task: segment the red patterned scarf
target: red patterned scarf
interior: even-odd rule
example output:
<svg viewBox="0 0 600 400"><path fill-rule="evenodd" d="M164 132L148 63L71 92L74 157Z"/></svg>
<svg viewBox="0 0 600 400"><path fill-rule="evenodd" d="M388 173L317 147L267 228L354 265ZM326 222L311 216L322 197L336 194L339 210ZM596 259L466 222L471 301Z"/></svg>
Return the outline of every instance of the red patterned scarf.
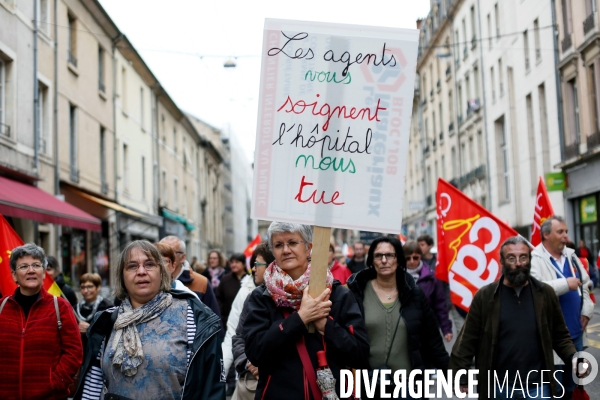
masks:
<svg viewBox="0 0 600 400"><path fill-rule="evenodd" d="M277 307L290 307L299 310L301 303L304 289L308 286L311 267L310 263L302 276L295 280L278 266L275 260L266 270L264 274L265 285ZM333 276L328 268L326 278L326 287L332 289Z"/></svg>

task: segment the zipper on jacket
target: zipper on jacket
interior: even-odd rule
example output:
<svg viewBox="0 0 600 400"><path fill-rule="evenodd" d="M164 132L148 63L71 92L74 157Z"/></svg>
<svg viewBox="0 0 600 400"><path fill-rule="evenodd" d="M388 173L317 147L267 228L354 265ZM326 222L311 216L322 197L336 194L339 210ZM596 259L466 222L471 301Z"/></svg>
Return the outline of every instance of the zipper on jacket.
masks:
<svg viewBox="0 0 600 400"><path fill-rule="evenodd" d="M190 361L186 369L186 373L183 386L182 389L182 399L183 399L189 371L190 368L196 355L202 348L205 343L220 331L220 329L218 329L214 332L201 343L197 350L193 353L192 354L190 358Z"/></svg>
<svg viewBox="0 0 600 400"><path fill-rule="evenodd" d="M262 397L261 395L261 400L264 400L265 395L270 382L271 376L272 375L269 375L264 389L263 390Z"/></svg>

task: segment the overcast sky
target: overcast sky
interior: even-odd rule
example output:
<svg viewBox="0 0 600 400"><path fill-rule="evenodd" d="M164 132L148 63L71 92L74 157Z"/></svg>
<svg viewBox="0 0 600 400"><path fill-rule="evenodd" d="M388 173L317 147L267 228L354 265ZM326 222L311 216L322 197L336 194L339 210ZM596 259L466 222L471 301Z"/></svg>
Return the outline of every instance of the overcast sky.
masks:
<svg viewBox="0 0 600 400"><path fill-rule="evenodd" d="M265 18L275 18L416 29L416 18L427 16L430 6L430 0L379 0L357 1L327 0L305 0L297 3L281 0L220 0L216 1L182 0L159 1L155 0L99 0L103 6L120 29L130 40L180 108L193 114L241 142L249 161L253 160L259 90L262 37ZM237 66L233 68L223 68L223 63L232 58Z"/></svg>

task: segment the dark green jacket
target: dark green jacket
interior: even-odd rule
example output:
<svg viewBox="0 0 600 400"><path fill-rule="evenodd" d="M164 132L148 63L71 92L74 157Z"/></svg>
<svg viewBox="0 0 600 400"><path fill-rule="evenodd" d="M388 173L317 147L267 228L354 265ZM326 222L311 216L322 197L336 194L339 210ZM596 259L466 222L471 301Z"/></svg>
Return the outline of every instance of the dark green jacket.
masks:
<svg viewBox="0 0 600 400"><path fill-rule="evenodd" d="M190 293L177 290L171 290L171 294L174 298L187 300L194 314L194 319L196 323L196 331L190 357L190 364L187 371L183 391L182 400L225 400L225 377L222 370L223 363L220 339L218 334L221 328L220 319L211 309ZM118 314L118 308L113 308L96 314L87 332L88 340L88 347L81 371L81 380L73 399L81 399L86 385L102 384L102 382L95 382L96 378L91 366L99 367L98 353L103 342L108 341Z"/></svg>
<svg viewBox="0 0 600 400"><path fill-rule="evenodd" d="M488 370L493 380L493 368L497 354L499 322L500 315L499 284L505 277L501 276L499 280L480 289L475 295L463 327L453 347L450 359L450 367L454 374L461 369L469 369L475 356L476 367L479 371L478 382L479 399L488 399ZM532 286L532 291L538 331L538 339L540 340L544 356L543 370L554 370L553 349L562 358L566 365L571 366L571 357L576 351L566 327L558 299L553 290L550 286L530 277L529 282ZM563 390L557 390L556 382L552 376L550 380L554 397ZM489 394L493 393L492 387Z"/></svg>

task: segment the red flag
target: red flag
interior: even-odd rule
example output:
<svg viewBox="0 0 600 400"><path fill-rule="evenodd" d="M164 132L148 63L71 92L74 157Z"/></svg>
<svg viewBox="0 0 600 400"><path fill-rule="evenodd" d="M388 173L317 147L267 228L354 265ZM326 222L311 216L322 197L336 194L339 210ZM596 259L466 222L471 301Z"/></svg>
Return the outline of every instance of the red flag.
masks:
<svg viewBox="0 0 600 400"><path fill-rule="evenodd" d="M542 177L540 177L539 180L535 203L531 238L531 242L534 246L538 246L541 242L541 232L540 234L541 225L546 219L554 215L554 211Z"/></svg>
<svg viewBox="0 0 600 400"><path fill-rule="evenodd" d="M255 238L249 243L247 247L244 251L244 255L248 258L252 256L252 254L257 245L260 244L261 240L260 234L257 234Z"/></svg>
<svg viewBox="0 0 600 400"><path fill-rule="evenodd" d="M10 268L10 256L13 249L23 245L24 243L17 233L15 232L2 215L0 215L0 292L3 296L12 295L17 286L12 276ZM60 296L62 293L60 289L49 274L46 272L43 284L44 289L55 296Z"/></svg>
<svg viewBox="0 0 600 400"><path fill-rule="evenodd" d="M438 279L449 282L452 303L468 312L474 295L480 288L495 281L501 275L501 268L498 261L500 245L509 237L519 235L513 229L501 221L480 205L468 197L443 179L439 179L436 196L438 249L436 275Z"/></svg>

